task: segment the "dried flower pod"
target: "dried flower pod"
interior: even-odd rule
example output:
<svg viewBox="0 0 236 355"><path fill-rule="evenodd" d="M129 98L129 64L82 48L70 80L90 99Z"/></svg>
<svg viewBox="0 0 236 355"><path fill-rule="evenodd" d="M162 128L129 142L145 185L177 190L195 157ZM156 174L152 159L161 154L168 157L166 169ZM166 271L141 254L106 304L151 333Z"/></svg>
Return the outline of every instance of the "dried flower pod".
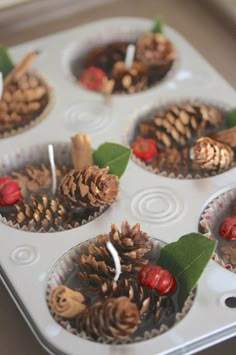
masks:
<svg viewBox="0 0 236 355"><path fill-rule="evenodd" d="M11 177L5 176L0 178L0 206L3 206L12 205L18 201L21 197L21 192L19 186L16 181L14 181Z"/></svg>
<svg viewBox="0 0 236 355"><path fill-rule="evenodd" d="M152 289L154 289L160 293L162 295L166 295L171 293L175 290L176 286L176 281L173 275L167 270L162 269L160 266L156 265L148 264L141 269L139 275L139 280L141 284Z"/></svg>
<svg viewBox="0 0 236 355"><path fill-rule="evenodd" d="M198 164L203 168L208 170L212 170L227 169L231 166L234 158L234 153L232 149L228 145L215 141L208 137L204 137L197 140L192 150L192 157L196 162Z"/></svg>
<svg viewBox="0 0 236 355"><path fill-rule="evenodd" d="M221 237L227 240L232 240L236 239L236 217L227 217L222 223L220 227L220 228L219 232Z"/></svg>
<svg viewBox="0 0 236 355"><path fill-rule="evenodd" d="M53 312L57 315L66 318L74 318L80 314L86 307L84 303L85 299L83 295L79 292L73 290L65 286L58 286L57 288L53 289L50 295L50 297L49 304L52 311Z"/></svg>
<svg viewBox="0 0 236 355"><path fill-rule="evenodd" d="M139 322L139 313L137 308L135 304L131 302L127 297L120 297L118 298L110 298L102 302L97 302L92 306L86 309L77 317L76 322L76 326L79 332L85 332L87 336L89 336L95 339L101 337L105 339L124 339L134 333L138 326Z"/></svg>
<svg viewBox="0 0 236 355"><path fill-rule="evenodd" d="M156 142L154 139L148 138L150 139L146 138L138 137L137 139L132 145L133 152L135 156L144 161L149 161L153 159L153 158L157 156L157 151Z"/></svg>
<svg viewBox="0 0 236 355"><path fill-rule="evenodd" d="M83 85L83 86L90 90L97 91L101 91L104 81L108 80L107 79L106 73L101 69L97 67L92 66L87 68L82 72L79 82Z"/></svg>
<svg viewBox="0 0 236 355"><path fill-rule="evenodd" d="M119 192L118 187L119 183L119 179L116 175L108 174L109 167L101 169L96 166L91 166L85 169L77 170L72 170L66 175L65 175L60 184L59 189L60 194L63 196L64 200L70 204L77 206L86 207L99 207L109 205L113 203L118 196Z"/></svg>

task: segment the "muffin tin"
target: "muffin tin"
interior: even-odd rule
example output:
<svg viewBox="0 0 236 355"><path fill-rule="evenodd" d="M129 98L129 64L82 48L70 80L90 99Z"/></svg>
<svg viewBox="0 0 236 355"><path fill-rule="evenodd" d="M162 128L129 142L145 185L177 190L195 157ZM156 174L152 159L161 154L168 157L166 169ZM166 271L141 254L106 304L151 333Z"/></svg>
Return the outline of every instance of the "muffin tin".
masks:
<svg viewBox="0 0 236 355"><path fill-rule="evenodd" d="M43 347L51 354L78 354L93 353L107 355L111 353L132 355L151 354L189 354L236 335L235 308L229 308L225 302L227 298L236 297L236 276L213 261L210 262L198 284L197 293L192 307L184 319L162 335L139 343L118 346L97 344L72 335L57 324L51 316L46 303L46 292L49 272L60 257L72 247L98 234L107 232L111 223L119 224L126 219L130 224L141 223L143 231L168 243L189 232L197 231L200 215L206 205L228 185L234 183L236 168L216 176L194 180L173 179L149 173L131 161L121 180L121 194L119 200L100 216L84 226L69 231L41 234L15 230L1 223L0 228L0 268L1 278L31 329ZM127 132L135 115L145 106L160 105L165 101L201 97L210 101L220 101L232 107L236 101L235 92L191 46L180 34L166 26L165 32L178 50L179 58L175 72L158 85L146 91L132 95L116 95L108 102L100 95L83 89L68 77L66 56L70 55L68 48L72 42L84 45L98 41L102 38L123 36L127 33L141 33L150 29L152 20L125 17L103 20L11 48L11 53L16 62L30 50L40 50L41 54L34 65L46 76L55 89L56 102L54 108L43 122L23 134L0 140L1 153L0 168L2 173L5 159L20 149L30 149L32 145L59 142L67 142L72 134L77 132L91 134L94 148L105 141L125 142Z"/></svg>

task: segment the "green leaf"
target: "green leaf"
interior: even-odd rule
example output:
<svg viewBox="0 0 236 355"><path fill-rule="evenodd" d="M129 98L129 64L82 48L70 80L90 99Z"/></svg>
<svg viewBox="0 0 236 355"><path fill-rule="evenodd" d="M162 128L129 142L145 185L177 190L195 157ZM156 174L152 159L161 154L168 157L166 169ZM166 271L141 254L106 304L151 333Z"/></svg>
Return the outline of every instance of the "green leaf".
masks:
<svg viewBox="0 0 236 355"><path fill-rule="evenodd" d="M109 166L109 173L112 174L116 175L120 178L125 170L129 160L131 153L131 149L122 145L114 143L110 143L109 142L102 144L93 154L93 159L94 163L98 165L101 168L108 166Z"/></svg>
<svg viewBox="0 0 236 355"><path fill-rule="evenodd" d="M216 246L216 241L207 238L199 233L191 233L181 237L178 241L169 244L161 249L160 257L157 264L168 270L176 277L179 285L179 302L181 307L183 305L190 292L196 285L204 269L211 258Z"/></svg>
<svg viewBox="0 0 236 355"><path fill-rule="evenodd" d="M159 17L158 16L155 20L154 24L151 30L152 33L163 33L163 22L161 18Z"/></svg>
<svg viewBox="0 0 236 355"><path fill-rule="evenodd" d="M13 63L10 57L6 48L4 47L0 47L0 72L2 72L3 78L4 78L11 72L14 67Z"/></svg>
<svg viewBox="0 0 236 355"><path fill-rule="evenodd" d="M236 108L233 109L226 114L226 123L228 127L232 127L236 126Z"/></svg>

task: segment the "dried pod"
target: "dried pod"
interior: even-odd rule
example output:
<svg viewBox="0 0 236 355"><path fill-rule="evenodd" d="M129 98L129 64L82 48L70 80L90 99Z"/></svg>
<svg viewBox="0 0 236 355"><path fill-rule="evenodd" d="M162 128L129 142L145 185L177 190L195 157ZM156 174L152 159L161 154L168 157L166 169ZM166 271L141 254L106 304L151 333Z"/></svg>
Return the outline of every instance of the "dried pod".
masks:
<svg viewBox="0 0 236 355"><path fill-rule="evenodd" d="M21 192L19 186L16 181L14 181L11 177L5 176L4 176L0 178L0 206L6 206L11 205L17 202L21 197Z"/></svg>
<svg viewBox="0 0 236 355"><path fill-rule="evenodd" d="M220 227L219 233L220 231L220 236L225 239L230 241L236 239L236 217L227 217L222 223Z"/></svg>
<svg viewBox="0 0 236 355"><path fill-rule="evenodd" d="M131 302L127 297L121 297L117 298L110 298L102 302L97 302L92 306L86 309L77 317L76 322L76 326L79 332L85 332L86 335L96 339L101 337L105 339L124 339L134 333L138 326L139 322L139 313L137 308L135 304Z"/></svg>
<svg viewBox="0 0 236 355"><path fill-rule="evenodd" d="M59 189L60 194L62 195L65 201L76 206L87 207L99 207L109 205L113 203L118 196L119 192L118 188L119 184L119 180L116 175L108 174L109 167L102 169L96 166L91 166L85 169L77 170L72 170L66 175L65 175L60 184Z"/></svg>
<svg viewBox="0 0 236 355"><path fill-rule="evenodd" d="M79 292L72 290L65 286L58 286L57 288L53 289L50 295L50 297L49 304L52 311L54 313L59 316L66 318L74 318L86 308L86 304L83 304L85 300L84 296Z"/></svg>
<svg viewBox="0 0 236 355"><path fill-rule="evenodd" d="M148 264L140 270L139 276L139 280L141 284L152 289L154 289L160 293L161 295L165 295L173 293L173 292L176 288L176 281L173 275L167 270L162 269L160 266L156 265Z"/></svg>
<svg viewBox="0 0 236 355"><path fill-rule="evenodd" d="M234 158L234 153L232 149L228 145L215 141L208 137L204 137L197 140L192 150L192 157L198 165L199 164L203 169L212 170L227 169L231 166Z"/></svg>

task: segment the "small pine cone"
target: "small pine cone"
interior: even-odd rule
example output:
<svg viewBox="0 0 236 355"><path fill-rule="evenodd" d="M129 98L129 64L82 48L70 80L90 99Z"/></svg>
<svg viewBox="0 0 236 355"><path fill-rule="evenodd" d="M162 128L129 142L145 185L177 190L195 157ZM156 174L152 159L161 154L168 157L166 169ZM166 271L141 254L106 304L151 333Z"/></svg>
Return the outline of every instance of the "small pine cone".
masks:
<svg viewBox="0 0 236 355"><path fill-rule="evenodd" d="M109 167L101 169L96 166L90 166L90 167L76 171L77 170L71 170L62 180L59 187L59 191L61 195L67 203L72 204L76 206L87 207L100 207L112 204L118 196L119 192L118 187L119 183L119 179L116 175L108 174Z"/></svg>
<svg viewBox="0 0 236 355"><path fill-rule="evenodd" d="M181 106L174 105L158 113L157 115L150 124L153 131L153 124L156 129L155 133L158 145L166 147L170 147L176 144L183 146L191 139L197 136L201 136L206 130L218 127L223 121L223 114L218 110L212 106L185 104Z"/></svg>
<svg viewBox="0 0 236 355"><path fill-rule="evenodd" d="M137 308L135 304L131 302L127 297L121 297L119 298L110 298L102 302L97 302L92 306L84 310L76 319L76 326L79 332L85 332L86 335L96 339L101 337L108 340L124 339L133 334L137 328L139 324L139 313Z"/></svg>
<svg viewBox="0 0 236 355"><path fill-rule="evenodd" d="M137 59L143 62L147 66L164 66L172 63L176 56L174 48L172 44L163 34L157 33L156 34L152 33L146 33L138 39L137 46L136 55Z"/></svg>
<svg viewBox="0 0 236 355"><path fill-rule="evenodd" d="M208 137L204 137L197 140L192 150L192 157L196 162L198 164L204 169L209 170L215 170L228 169L231 165L233 161L234 157L234 153L232 149L228 145L215 141Z"/></svg>
<svg viewBox="0 0 236 355"><path fill-rule="evenodd" d="M21 200L14 205L14 212L11 212L10 218L21 226L33 227L35 228L42 227L46 229L60 224L66 220L67 215L67 211L58 198L50 199L45 195L39 196L32 194L29 199L29 203Z"/></svg>

